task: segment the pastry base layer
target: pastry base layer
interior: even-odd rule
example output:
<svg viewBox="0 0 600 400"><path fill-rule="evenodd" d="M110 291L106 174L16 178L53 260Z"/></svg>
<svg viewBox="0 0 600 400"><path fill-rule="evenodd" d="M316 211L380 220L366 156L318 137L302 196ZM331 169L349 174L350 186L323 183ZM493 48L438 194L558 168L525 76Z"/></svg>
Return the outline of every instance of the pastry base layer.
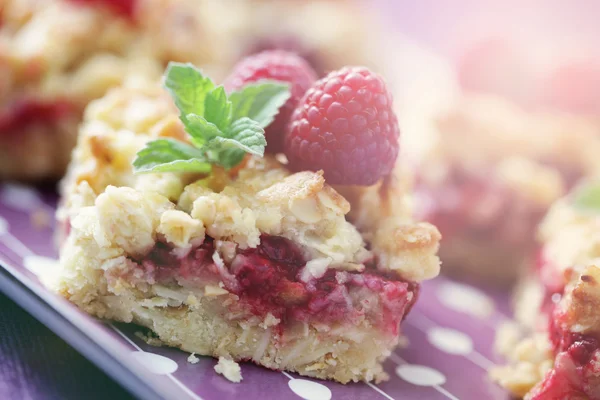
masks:
<svg viewBox="0 0 600 400"><path fill-rule="evenodd" d="M149 288L149 292L160 292L162 296L143 298L136 297L135 290L125 289L118 295L99 295L93 281L96 271L72 271L75 275L65 274L58 283L62 294L85 311L95 316L125 322L133 322L151 329L164 344L198 354L215 357L230 357L236 361L250 361L270 369L291 371L310 377L335 380L342 383L353 381L380 381L388 378L380 365L398 343L398 338L390 335L384 335L374 329L365 321L357 326L329 326L305 323L287 324L283 327L268 316L262 320L256 317L241 320L229 312L224 305L239 300L235 294L210 296L181 289L175 290L157 286Z"/></svg>

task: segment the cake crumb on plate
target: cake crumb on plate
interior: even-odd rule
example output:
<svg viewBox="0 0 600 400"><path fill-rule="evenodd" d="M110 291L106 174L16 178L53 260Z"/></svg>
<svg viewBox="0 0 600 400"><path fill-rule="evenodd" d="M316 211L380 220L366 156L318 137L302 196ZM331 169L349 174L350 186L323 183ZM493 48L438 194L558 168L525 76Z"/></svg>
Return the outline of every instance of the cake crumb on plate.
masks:
<svg viewBox="0 0 600 400"><path fill-rule="evenodd" d="M196 353L191 353L187 359L188 362L192 364L196 364L201 360L194 354Z"/></svg>
<svg viewBox="0 0 600 400"><path fill-rule="evenodd" d="M215 365L214 369L218 374L222 374L228 380L235 383L239 383L243 378L241 374L241 370L239 364L232 360L224 357L219 357L218 363Z"/></svg>
<svg viewBox="0 0 600 400"><path fill-rule="evenodd" d="M41 209L37 209L30 214L30 222L32 226L38 230L45 229L51 227L52 223L52 215L45 210Z"/></svg>

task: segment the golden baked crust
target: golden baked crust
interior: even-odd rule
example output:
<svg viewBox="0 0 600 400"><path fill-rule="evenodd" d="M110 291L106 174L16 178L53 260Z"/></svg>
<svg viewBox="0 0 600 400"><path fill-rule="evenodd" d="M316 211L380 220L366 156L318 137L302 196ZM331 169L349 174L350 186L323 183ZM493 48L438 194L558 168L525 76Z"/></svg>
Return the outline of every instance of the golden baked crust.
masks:
<svg viewBox="0 0 600 400"><path fill-rule="evenodd" d="M247 157L240 166L228 171L214 166L210 175L161 173L134 175L130 162L147 141L160 136L188 140L168 93L155 84L140 88L117 88L89 105L71 164L61 186L62 198L57 215L65 231L61 251L61 273L49 285L84 310L100 317L135 322L153 329L164 343L199 354L253 361L265 367L295 371L308 376L332 379L342 382L380 380L385 378L381 363L398 343L398 323L416 299L417 283L438 275L440 262L436 254L441 234L432 225L411 220L401 178L393 176L370 188L341 187L336 190L325 182L322 171L291 173L276 157ZM241 268L261 267L270 238L287 241L301 252L302 264L285 268L299 268L292 284L266 287L262 290L280 293L250 294L239 289L252 278L236 275ZM304 301L303 287L310 287L318 300L309 311L298 310L300 317L283 318L280 311L257 312L255 297L278 295L277 306L292 310ZM317 311L330 302L337 304L333 310L348 309L339 320ZM271 271L261 272L261 285L267 285ZM166 267L160 263L163 257L175 257ZM192 263L199 276L189 273L188 262ZM262 259L252 259L258 253Z"/></svg>
<svg viewBox="0 0 600 400"><path fill-rule="evenodd" d="M71 264L58 286L59 293L87 312L98 317L128 322L134 322L152 329L165 344L198 354L219 357L232 357L237 360L250 360L267 368L291 371L307 376L324 379L332 379L344 383L352 381L380 381L388 378L381 364L398 342L398 337L391 337L378 332L365 321L349 330L346 326L329 327L300 323L286 329L286 341L274 334L280 321L271 317L263 320L255 317L244 320L228 311L228 305L238 301L237 296L217 287L214 291L175 290L157 285L150 287L141 295L125 288L109 287L102 288L93 276L99 276L98 271L75 267ZM83 255L74 253L75 257Z"/></svg>

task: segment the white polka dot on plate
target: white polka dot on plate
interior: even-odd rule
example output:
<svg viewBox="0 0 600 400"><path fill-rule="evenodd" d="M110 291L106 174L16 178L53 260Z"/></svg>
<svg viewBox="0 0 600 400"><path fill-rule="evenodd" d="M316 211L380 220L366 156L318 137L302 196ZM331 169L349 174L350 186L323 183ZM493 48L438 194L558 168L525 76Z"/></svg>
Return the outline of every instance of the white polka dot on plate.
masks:
<svg viewBox="0 0 600 400"><path fill-rule="evenodd" d="M420 386L433 386L442 385L446 382L446 378L442 373L435 369L426 366L409 364L406 364L396 367L396 374L402 379L412 384Z"/></svg>
<svg viewBox="0 0 600 400"><path fill-rule="evenodd" d="M40 207L42 202L37 192L33 189L26 186L15 184L5 184L0 193L0 199L6 206L23 211L30 211Z"/></svg>
<svg viewBox="0 0 600 400"><path fill-rule="evenodd" d="M59 264L58 260L46 257L35 255L30 255L23 258L23 265L30 271L39 277L51 276L56 274L59 269Z"/></svg>
<svg viewBox="0 0 600 400"><path fill-rule="evenodd" d="M473 348L473 340L466 334L456 330L439 327L435 327L427 330L427 336L429 341L432 345L440 350L450 354L461 355L466 355L472 352Z"/></svg>
<svg viewBox="0 0 600 400"><path fill-rule="evenodd" d="M1 235L7 232L9 227L8 221L2 217L0 215L0 235Z"/></svg>
<svg viewBox="0 0 600 400"><path fill-rule="evenodd" d="M162 375L174 373L178 368L177 363L170 359L166 357L157 354L140 351L133 351L132 354L133 358L145 367L152 373Z"/></svg>
<svg viewBox="0 0 600 400"><path fill-rule="evenodd" d="M494 311L494 304L492 300L480 290L468 285L451 282L443 282L440 286L437 294L440 302L450 309L484 318L490 316Z"/></svg>
<svg viewBox="0 0 600 400"><path fill-rule="evenodd" d="M332 396L330 389L326 386L320 383L307 380L303 379L291 379L288 383L290 389L297 395L302 398L306 400L330 400Z"/></svg>

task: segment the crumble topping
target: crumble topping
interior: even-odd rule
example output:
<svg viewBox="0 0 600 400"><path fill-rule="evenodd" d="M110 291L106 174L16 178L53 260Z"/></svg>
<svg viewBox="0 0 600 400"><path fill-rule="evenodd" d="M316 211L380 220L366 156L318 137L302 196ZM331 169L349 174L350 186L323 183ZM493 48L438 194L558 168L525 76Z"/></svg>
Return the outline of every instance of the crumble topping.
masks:
<svg viewBox="0 0 600 400"><path fill-rule="evenodd" d="M600 215L575 208L570 204L571 199L567 197L559 201L550 209L539 230L539 238L544 244L543 250L545 258L552 260L552 266L562 274L567 269L592 263L595 259L600 258Z"/></svg>
<svg viewBox="0 0 600 400"><path fill-rule="evenodd" d="M215 167L209 176L164 173L160 174L134 175L130 166L135 154L149 139L166 136L186 140L181 123L177 120L175 108L166 94L155 85L144 88L121 88L113 90L104 98L93 102L88 109L70 170L62 185L63 201L57 216L63 221L70 221L75 230L93 231L98 244L104 249L122 249L129 255L144 254L159 240L164 240L184 252L194 243L201 243L205 234L216 240L219 257L227 259L235 249L256 248L262 234L285 237L300 245L306 253L307 261L321 260L308 266L307 274L320 274L319 269L361 270L363 264L375 255L378 268L395 272L406 279L418 281L435 277L439 271L439 260L436 255L440 235L436 228L426 223L415 223L408 217L406 195L402 185L390 178L393 182L363 189L339 188L348 194L360 222L359 229L345 219L352 206L338 191L326 184L321 172L303 171L292 175L279 161L269 156L262 158L248 157L243 165L228 172ZM134 119L130 113L139 107L148 112L136 111ZM229 243L229 250L223 248L219 243ZM382 206L380 210L377 206L377 198ZM365 216L373 216L370 223Z"/></svg>

